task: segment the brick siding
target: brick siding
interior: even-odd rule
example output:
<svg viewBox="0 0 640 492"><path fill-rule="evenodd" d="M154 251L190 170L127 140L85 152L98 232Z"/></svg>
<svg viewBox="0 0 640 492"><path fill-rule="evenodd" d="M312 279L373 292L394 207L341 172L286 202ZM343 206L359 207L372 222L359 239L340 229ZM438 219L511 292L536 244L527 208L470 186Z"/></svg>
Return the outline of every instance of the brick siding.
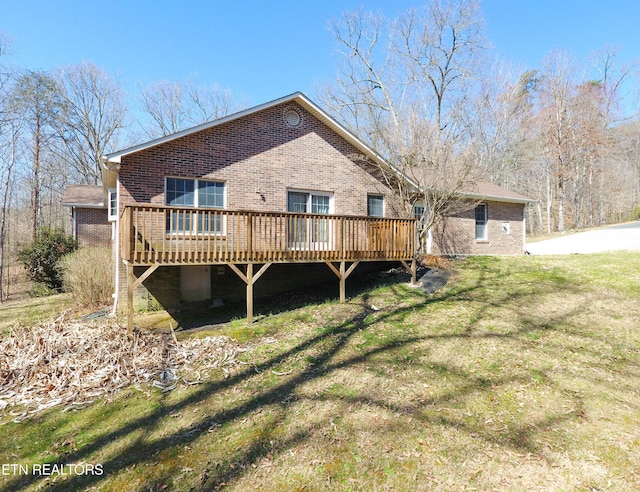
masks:
<svg viewBox="0 0 640 492"><path fill-rule="evenodd" d="M365 216L367 212L367 194L383 195L385 200L385 216L400 217L402 208L398 198L384 182L377 166L366 162L358 149L354 147L299 105L289 102L253 113L241 118L131 154L123 156L120 172L119 207L134 203L165 204L165 176L219 180L225 183L225 208L233 210L261 210L284 212L287 207L287 190L303 190L332 193L334 214ZM180 267L161 267L144 282L163 302L176 301L175 279L166 283L167 287L158 290L155 286L159 271L173 269L173 273L164 272L160 275L176 275ZM122 310L126 303L126 269L120 267L119 284L119 305ZM292 107L301 115L301 124L293 129L285 123L285 111ZM256 290L259 294L273 282L257 281ZM226 274L230 288L236 283L233 275ZM212 296L217 297L219 286L214 282L212 286Z"/></svg>
<svg viewBox="0 0 640 492"><path fill-rule="evenodd" d="M79 247L103 247L107 248L111 247L112 233L112 225L108 220L108 213L107 209L99 208L85 208L75 207L75 213L76 239L77 237Z"/></svg>
<svg viewBox="0 0 640 492"><path fill-rule="evenodd" d="M475 209L471 208L447 218L435 225L432 231L433 239L433 254L459 255L481 255L524 254L524 244L523 240L524 228L523 213L524 205L520 203L514 203L487 201L487 240L476 240L475 233ZM508 234L503 228L503 224L508 224Z"/></svg>

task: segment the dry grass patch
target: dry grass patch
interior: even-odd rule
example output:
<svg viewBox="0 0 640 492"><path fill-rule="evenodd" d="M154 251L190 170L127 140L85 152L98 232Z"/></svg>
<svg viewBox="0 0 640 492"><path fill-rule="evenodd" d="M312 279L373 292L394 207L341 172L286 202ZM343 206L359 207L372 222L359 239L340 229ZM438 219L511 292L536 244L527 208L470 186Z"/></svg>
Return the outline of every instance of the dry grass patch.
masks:
<svg viewBox="0 0 640 492"><path fill-rule="evenodd" d="M207 370L220 369L228 375L237 365L236 354L243 350L224 337L210 337L179 342L173 333L136 332L130 337L124 327L113 319L90 323L75 322L62 317L30 327L15 326L0 343L0 425L8 421L19 422L48 408L61 405L67 410L113 396L117 391L135 384L149 383L163 391L171 390L181 381L190 384L198 384Z"/></svg>

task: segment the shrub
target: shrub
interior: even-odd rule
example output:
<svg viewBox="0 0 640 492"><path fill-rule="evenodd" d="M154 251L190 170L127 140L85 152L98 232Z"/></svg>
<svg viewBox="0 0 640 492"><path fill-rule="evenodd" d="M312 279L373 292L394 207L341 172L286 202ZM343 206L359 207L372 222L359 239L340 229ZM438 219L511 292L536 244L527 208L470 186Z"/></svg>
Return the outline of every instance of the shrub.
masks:
<svg viewBox="0 0 640 492"><path fill-rule="evenodd" d="M35 241L31 244L23 248L18 251L18 258L21 264L25 267L28 276L30 280L39 284L43 284L47 289L58 291L62 289L62 280L59 265L59 261L61 258L77 249L77 243L73 237L65 234L62 229L57 229L43 228L38 233Z"/></svg>
<svg viewBox="0 0 640 492"><path fill-rule="evenodd" d="M633 210L631 213L631 220L640 220L640 205L637 205Z"/></svg>
<svg viewBox="0 0 640 492"><path fill-rule="evenodd" d="M103 306L111 303L114 286L114 264L112 250L105 248L83 248L65 257L61 262L64 289L73 294L74 301L80 306L85 307Z"/></svg>
<svg viewBox="0 0 640 492"><path fill-rule="evenodd" d="M424 267L434 269L448 271L451 269L451 264L449 260L442 256L430 254L426 254L418 258L419 263Z"/></svg>

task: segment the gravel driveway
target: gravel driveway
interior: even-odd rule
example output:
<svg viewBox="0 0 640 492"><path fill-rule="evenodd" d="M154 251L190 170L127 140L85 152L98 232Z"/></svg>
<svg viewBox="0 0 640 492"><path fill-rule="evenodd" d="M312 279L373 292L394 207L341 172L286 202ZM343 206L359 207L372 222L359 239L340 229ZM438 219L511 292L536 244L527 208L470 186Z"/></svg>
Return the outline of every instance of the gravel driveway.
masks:
<svg viewBox="0 0 640 492"><path fill-rule="evenodd" d="M541 255L550 254L585 254L608 251L625 250L640 251L640 221L633 222L579 233L569 233L562 237L530 243L526 245L526 250L531 254Z"/></svg>

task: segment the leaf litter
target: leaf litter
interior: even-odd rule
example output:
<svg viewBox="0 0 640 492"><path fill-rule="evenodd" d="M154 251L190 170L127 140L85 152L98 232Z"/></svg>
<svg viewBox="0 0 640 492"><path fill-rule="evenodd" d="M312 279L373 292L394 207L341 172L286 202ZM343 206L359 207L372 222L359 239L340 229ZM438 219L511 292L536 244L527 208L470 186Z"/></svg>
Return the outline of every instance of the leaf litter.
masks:
<svg viewBox="0 0 640 492"><path fill-rule="evenodd" d="M63 405L67 411L93 402L99 398L109 398L122 389L132 385L149 384L163 391L171 391L181 382L188 385L199 383L206 372L219 369L227 378L240 363L235 356L248 349L239 346L228 337L222 336L178 340L173 332L140 331L128 336L126 328L114 320L79 322L69 320L64 316L30 327L13 327L9 334L0 340L0 425L10 420L18 423L52 406Z"/></svg>

